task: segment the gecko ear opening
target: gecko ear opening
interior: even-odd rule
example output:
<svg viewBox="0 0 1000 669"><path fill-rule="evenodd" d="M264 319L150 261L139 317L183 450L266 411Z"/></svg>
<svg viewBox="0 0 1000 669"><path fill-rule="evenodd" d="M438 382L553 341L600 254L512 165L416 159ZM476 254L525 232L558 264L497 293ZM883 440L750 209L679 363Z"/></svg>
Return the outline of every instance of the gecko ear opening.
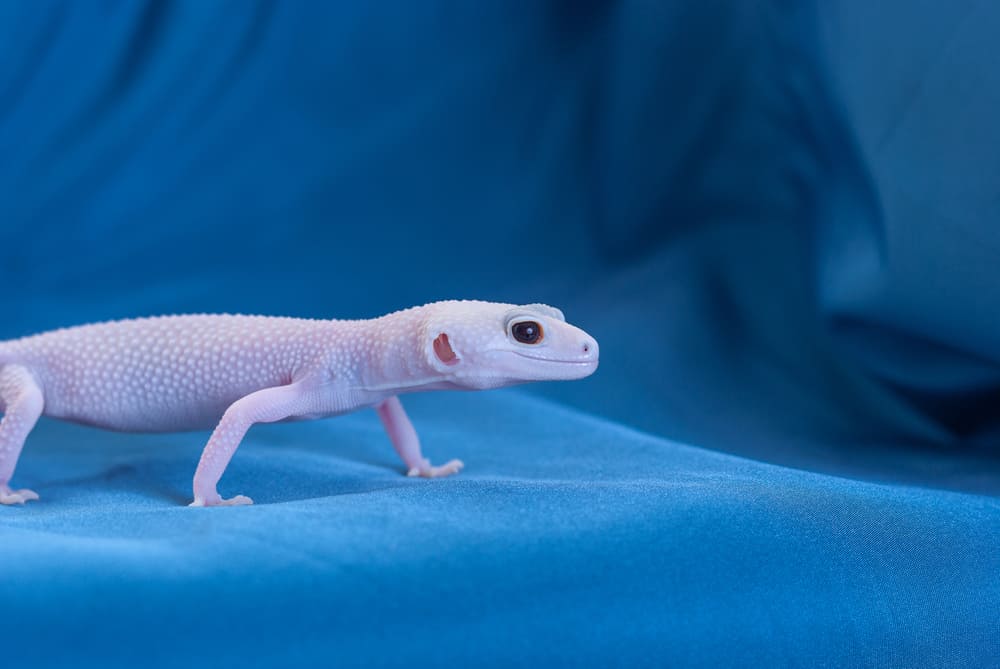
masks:
<svg viewBox="0 0 1000 669"><path fill-rule="evenodd" d="M446 333L441 333L435 339L433 343L433 349L435 354L440 361L447 365L454 365L458 363L459 359L450 345L448 337Z"/></svg>

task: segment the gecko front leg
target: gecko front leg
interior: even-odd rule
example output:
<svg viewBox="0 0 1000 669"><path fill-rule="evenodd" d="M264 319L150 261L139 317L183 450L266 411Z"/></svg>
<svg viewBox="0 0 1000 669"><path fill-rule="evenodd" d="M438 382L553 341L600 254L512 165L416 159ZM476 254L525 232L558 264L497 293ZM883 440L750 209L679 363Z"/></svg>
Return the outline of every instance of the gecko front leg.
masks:
<svg viewBox="0 0 1000 669"><path fill-rule="evenodd" d="M420 442L415 431L397 396L392 396L375 407L395 449L407 467L407 475L431 478L447 476L458 473L464 465L460 460L454 459L441 466L432 466L429 460L422 456Z"/></svg>
<svg viewBox="0 0 1000 669"><path fill-rule="evenodd" d="M217 493L217 484L236 450L249 428L255 423L266 423L279 421L308 411L308 397L302 385L297 383L291 385L268 388L250 394L233 403L227 410L211 436L203 452L193 480L194 501L189 506L245 505L254 503L249 497L239 495L225 500Z"/></svg>

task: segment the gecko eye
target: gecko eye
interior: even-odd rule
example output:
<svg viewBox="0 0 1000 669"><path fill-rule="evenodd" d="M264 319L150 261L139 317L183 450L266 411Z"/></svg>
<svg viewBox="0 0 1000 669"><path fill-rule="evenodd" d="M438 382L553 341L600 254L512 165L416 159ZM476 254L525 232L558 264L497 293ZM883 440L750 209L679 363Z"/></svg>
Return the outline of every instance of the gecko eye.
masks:
<svg viewBox="0 0 1000 669"><path fill-rule="evenodd" d="M512 325L511 332L515 340L521 343L528 344L537 344L541 342L543 337L543 330L539 323L532 321L521 321Z"/></svg>

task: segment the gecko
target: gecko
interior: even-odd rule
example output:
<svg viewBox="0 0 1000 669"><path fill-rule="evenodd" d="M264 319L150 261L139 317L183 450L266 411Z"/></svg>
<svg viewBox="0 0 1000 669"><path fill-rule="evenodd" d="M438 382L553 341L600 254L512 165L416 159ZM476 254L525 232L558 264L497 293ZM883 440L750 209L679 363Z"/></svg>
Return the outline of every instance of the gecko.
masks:
<svg viewBox="0 0 1000 669"><path fill-rule="evenodd" d="M435 467L423 456L418 436L400 401L401 394L434 390L487 390L535 381L580 379L592 375L600 362L596 339L566 321L560 309L541 304L520 305L454 299L411 308L368 320L336 320L220 314L175 315L121 320L58 329L0 343L0 504L11 505L39 499L33 490L11 488L10 482L27 436L41 416L126 432L170 432L214 429L203 450L193 478L193 507L253 504L245 494L224 499L217 491L218 482L246 433L254 424L330 417L369 407L376 411L409 476L433 478L455 474L465 466L457 459Z"/></svg>

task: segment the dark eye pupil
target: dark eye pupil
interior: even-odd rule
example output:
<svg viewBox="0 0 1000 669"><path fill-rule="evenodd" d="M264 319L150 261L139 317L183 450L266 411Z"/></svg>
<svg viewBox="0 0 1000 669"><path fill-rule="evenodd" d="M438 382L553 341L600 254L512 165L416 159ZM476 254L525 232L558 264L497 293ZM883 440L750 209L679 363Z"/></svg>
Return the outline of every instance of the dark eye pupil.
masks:
<svg viewBox="0 0 1000 669"><path fill-rule="evenodd" d="M541 328L538 323L527 321L516 323L512 328L512 332L515 339L519 342L529 344L537 343L540 339L541 333Z"/></svg>

